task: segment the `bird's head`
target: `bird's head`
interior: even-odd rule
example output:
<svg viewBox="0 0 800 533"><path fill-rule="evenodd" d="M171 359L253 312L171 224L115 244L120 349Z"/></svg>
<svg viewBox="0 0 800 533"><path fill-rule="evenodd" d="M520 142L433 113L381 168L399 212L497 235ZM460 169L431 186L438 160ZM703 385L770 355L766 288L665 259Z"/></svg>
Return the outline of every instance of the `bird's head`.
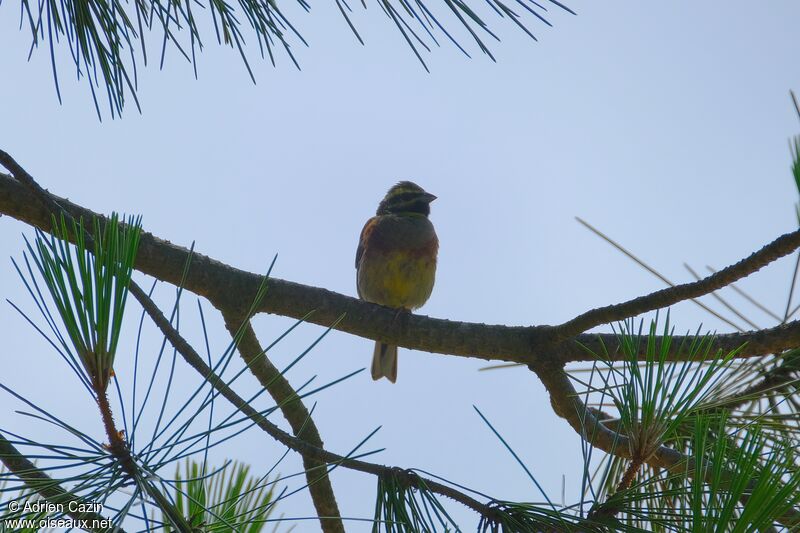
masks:
<svg viewBox="0 0 800 533"><path fill-rule="evenodd" d="M430 203L436 199L437 197L427 192L418 185L409 181L402 181L391 187L379 205L376 213L377 215L394 214L420 214L426 216L430 215Z"/></svg>

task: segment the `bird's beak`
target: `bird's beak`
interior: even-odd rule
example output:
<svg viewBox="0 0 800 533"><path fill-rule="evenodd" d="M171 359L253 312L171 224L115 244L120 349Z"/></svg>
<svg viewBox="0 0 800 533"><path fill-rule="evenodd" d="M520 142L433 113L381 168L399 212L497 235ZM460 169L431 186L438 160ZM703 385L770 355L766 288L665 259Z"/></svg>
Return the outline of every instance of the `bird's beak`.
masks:
<svg viewBox="0 0 800 533"><path fill-rule="evenodd" d="M434 195L426 192L424 195L424 198L429 204L438 198Z"/></svg>

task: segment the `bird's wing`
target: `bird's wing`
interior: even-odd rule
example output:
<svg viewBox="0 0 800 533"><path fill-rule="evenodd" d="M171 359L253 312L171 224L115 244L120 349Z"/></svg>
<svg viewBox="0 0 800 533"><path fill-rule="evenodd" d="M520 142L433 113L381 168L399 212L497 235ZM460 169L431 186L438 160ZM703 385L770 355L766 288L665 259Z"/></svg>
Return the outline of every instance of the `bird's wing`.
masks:
<svg viewBox="0 0 800 533"><path fill-rule="evenodd" d="M369 219L365 224L361 232L355 258L355 266L357 270L360 261L365 249L365 244L371 234L374 230L376 226L378 221L378 217L376 216Z"/></svg>

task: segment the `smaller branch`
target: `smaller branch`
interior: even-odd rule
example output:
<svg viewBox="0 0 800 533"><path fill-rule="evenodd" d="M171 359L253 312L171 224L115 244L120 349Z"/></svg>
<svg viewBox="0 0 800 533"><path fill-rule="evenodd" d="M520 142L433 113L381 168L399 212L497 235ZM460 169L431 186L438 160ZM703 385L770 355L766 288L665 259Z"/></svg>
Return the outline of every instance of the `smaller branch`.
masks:
<svg viewBox="0 0 800 533"><path fill-rule="evenodd" d="M541 380L551 397L551 404L556 414L563 418L590 444L608 453L631 460L632 443L626 435L611 430L598 419L593 410L586 407L562 367L541 365L531 368ZM693 468L693 461L677 451L661 445L646 462L652 466L667 469L674 473L684 475Z"/></svg>
<svg viewBox="0 0 800 533"><path fill-rule="evenodd" d="M631 451L633 447L628 436L611 430L602 423L591 410L583 403L563 367L552 365L530 366L533 372L538 376L550 394L551 404L556 414L565 419L581 437L593 446L613 455L632 460ZM663 468L676 475L693 477L695 470L695 459L666 446L661 446L644 462L654 467ZM793 509L777 519L782 525L792 528L800 526L800 512ZM711 476L711 469L707 468L705 470Z"/></svg>
<svg viewBox="0 0 800 533"><path fill-rule="evenodd" d="M785 320L759 302L757 300L741 289L734 283L732 283L728 287L750 303L771 317L779 323ZM718 271L710 266L706 265L706 269L712 274Z"/></svg>
<svg viewBox="0 0 800 533"><path fill-rule="evenodd" d="M95 389L96 400L100 411L103 424L109 443L106 447L107 451L116 458L124 472L134 481L138 478L138 469L134 461L124 437L124 434L117 430L108 398L106 392Z"/></svg>
<svg viewBox="0 0 800 533"><path fill-rule="evenodd" d="M77 504L75 508L91 508L91 503L75 494L64 489L53 479L38 468L19 451L13 444L0 433L0 461L32 490L36 492L49 503L61 506L66 510L66 514L79 524L97 524L110 523L110 520L97 513L70 511L70 504ZM105 528L101 527L87 527L88 530L100 533L112 532L119 533L124 533L123 529L118 526Z"/></svg>
<svg viewBox="0 0 800 533"><path fill-rule="evenodd" d="M399 472L409 471L398 467L391 467L348 458L328 451L287 433L268 420L231 389L228 385L207 366L203 359L185 339L172 326L160 310L141 288L132 283L130 291L175 349L179 352L186 362L208 381L211 386L266 433L280 443L304 456L309 456L329 464L335 464L350 469L379 476L395 475ZM488 519L495 519L496 511L489 505L484 504L453 488L430 479L415 475L400 478L411 484L411 479L420 479L429 490L462 504Z"/></svg>
<svg viewBox="0 0 800 533"><path fill-rule="evenodd" d="M670 287L675 287L676 284L671 281L655 269L617 242L584 220L579 217L575 217L577 221L618 250L623 254L663 282ZM738 331L743 331L743 329L735 323L715 311L697 299L692 298L690 301L717 318L731 326Z"/></svg>
<svg viewBox="0 0 800 533"><path fill-rule="evenodd" d="M761 328L758 325L749 319L715 291L709 295L716 300L740 319L744 321L748 326L756 330ZM702 278L688 263L684 263L683 266L694 277L696 281L700 281ZM740 332L744 331L744 329L736 325L735 329ZM715 312L714 316L720 317L720 315ZM731 324L731 322L726 319L726 323ZM733 288L733 283L728 286Z"/></svg>
<svg viewBox="0 0 800 533"><path fill-rule="evenodd" d="M319 449L324 448L320 434L309 412L289 382L271 362L259 342L249 320L221 309L226 326L234 340L239 339L236 346L247 366L273 398L290 425L295 436L303 439ZM324 533L344 533L344 528L333 488L327 473L326 464L315 457L302 455L308 488Z"/></svg>
<svg viewBox="0 0 800 533"><path fill-rule="evenodd" d="M666 307L685 300L699 297L711 293L753 273L772 262L791 253L800 247L800 229L781 236L746 258L715 273L699 281L687 283L664 289L622 303L594 309L580 315L567 322L554 327L552 333L557 340L567 339L599 325L618 321L650 311Z"/></svg>
<svg viewBox="0 0 800 533"><path fill-rule="evenodd" d="M631 461L616 489L616 492L627 490L631 485L636 475L641 467L644 463L644 460L640 457Z"/></svg>
<svg viewBox="0 0 800 533"><path fill-rule="evenodd" d="M612 500L616 494L626 490L630 487L637 473L644 463L644 459L638 458L631 461L618 484L614 493L610 495L604 504L597 502L592 506L587 515L587 519L598 519L611 518L615 516L622 510L620 505Z"/></svg>
<svg viewBox="0 0 800 533"><path fill-rule="evenodd" d="M106 448L111 455L117 460L125 474L146 494L153 500L158 508L165 513L173 527L180 531L190 531L191 527L179 510L173 504L158 488L141 475L141 471L131 454L130 449L123 433L117 430L106 391L96 387L94 391L103 423L109 442Z"/></svg>

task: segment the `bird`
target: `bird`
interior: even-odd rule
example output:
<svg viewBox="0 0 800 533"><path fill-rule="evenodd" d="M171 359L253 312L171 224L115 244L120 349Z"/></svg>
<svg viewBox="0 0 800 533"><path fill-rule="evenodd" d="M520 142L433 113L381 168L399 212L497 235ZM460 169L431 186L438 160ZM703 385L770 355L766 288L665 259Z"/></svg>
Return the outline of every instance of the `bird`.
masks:
<svg viewBox="0 0 800 533"><path fill-rule="evenodd" d="M366 222L361 232L355 259L357 274L357 290L359 299L397 309L399 313L418 309L429 299L434 285L439 243L434 227L429 219L430 205L437 197L410 181L401 181L390 188L379 204L375 215ZM384 377L394 384L397 378L397 347L376 340L370 372L374 381Z"/></svg>

